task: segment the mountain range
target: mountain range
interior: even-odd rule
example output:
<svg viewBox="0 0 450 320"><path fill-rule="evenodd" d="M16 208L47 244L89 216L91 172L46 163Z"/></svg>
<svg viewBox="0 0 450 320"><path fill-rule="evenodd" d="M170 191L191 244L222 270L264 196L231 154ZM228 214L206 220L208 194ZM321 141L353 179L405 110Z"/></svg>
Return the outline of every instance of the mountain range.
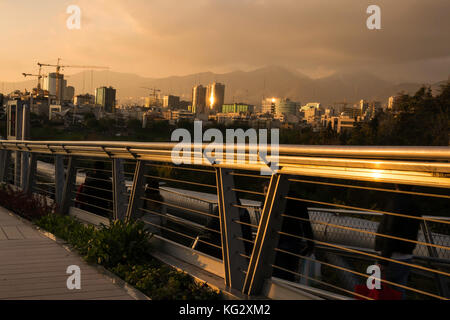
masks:
<svg viewBox="0 0 450 320"><path fill-rule="evenodd" d="M424 84L416 83L395 83L387 81L368 73L337 73L323 78L313 79L299 72L276 66L270 66L250 71L237 71L221 74L207 72L181 76L174 76L163 78L148 78L134 74L122 73L110 71L86 71L65 76L69 85L74 86L77 94L89 92L93 93L96 87L105 86L112 86L117 89L117 98L122 103L140 102L150 91L141 87L156 88L160 89L162 94L171 94L180 96L184 100L191 100L192 87L197 84L206 85L215 81L226 84L225 97L225 103L242 102L259 104L263 97L284 97L304 104L308 102L319 102L325 105L331 105L336 102L345 102L354 103L362 99L382 101L384 105L390 96L403 92L412 94ZM36 79L12 83L0 83L0 88L5 92L16 90L31 89L36 86ZM440 83L431 83L432 88L436 89Z"/></svg>

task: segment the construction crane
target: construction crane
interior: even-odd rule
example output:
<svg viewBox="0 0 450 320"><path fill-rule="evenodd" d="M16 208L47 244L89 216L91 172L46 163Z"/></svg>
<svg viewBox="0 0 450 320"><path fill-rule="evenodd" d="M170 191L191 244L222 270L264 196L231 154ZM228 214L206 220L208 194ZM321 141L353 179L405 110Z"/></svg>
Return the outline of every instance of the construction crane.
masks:
<svg viewBox="0 0 450 320"><path fill-rule="evenodd" d="M23 76L26 77L37 77L38 79L37 90L40 91L41 91L41 79L47 77L47 76L38 75L26 73L22 73Z"/></svg>
<svg viewBox="0 0 450 320"><path fill-rule="evenodd" d="M62 58L58 58L57 63L56 65L51 64L37 63L40 68L45 67L55 67L56 69L56 76L57 79L56 84L56 95L58 100L60 95L59 92L59 77L60 71L66 68L73 68L94 69L109 69L109 67L93 66L89 66L69 65L64 65L60 64Z"/></svg>
<svg viewBox="0 0 450 320"><path fill-rule="evenodd" d="M42 75L42 68L40 65L39 69L39 73L37 75L28 73L23 73L21 74L25 77L37 77L38 80L37 89L39 93L41 89L41 79L47 77Z"/></svg>
<svg viewBox="0 0 450 320"><path fill-rule="evenodd" d="M151 92L149 96L152 97L154 102L157 103L158 99L158 92L161 92L161 90L155 88L141 87L141 88L150 90Z"/></svg>

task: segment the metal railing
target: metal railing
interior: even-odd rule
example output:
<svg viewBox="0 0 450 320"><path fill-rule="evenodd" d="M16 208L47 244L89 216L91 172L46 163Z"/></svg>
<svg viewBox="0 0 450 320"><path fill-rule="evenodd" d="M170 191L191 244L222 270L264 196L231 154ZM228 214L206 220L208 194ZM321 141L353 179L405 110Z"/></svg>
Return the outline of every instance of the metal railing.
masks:
<svg viewBox="0 0 450 320"><path fill-rule="evenodd" d="M88 212L102 221L109 219L140 219L145 223L162 250L223 278L227 286L248 295L264 294L271 298L286 298L286 285L290 291L289 298L319 297L334 299L373 299L359 289L372 275L367 273L368 265L383 265L380 282L403 294L408 299L449 299L450 253L450 216L449 212L450 164L450 147L386 147L280 146L278 159L267 157L267 161L250 161L251 146L235 146L234 153L245 152L245 161L227 157L220 163L212 163L204 159L194 161L206 148L191 148L188 157L194 165L174 165L171 158L173 143L95 142L15 141L0 141L0 181L21 187L26 192L39 194L54 200L60 213L81 215ZM260 175L267 162L278 160L279 170L270 176ZM410 275L403 281L396 273Z"/></svg>

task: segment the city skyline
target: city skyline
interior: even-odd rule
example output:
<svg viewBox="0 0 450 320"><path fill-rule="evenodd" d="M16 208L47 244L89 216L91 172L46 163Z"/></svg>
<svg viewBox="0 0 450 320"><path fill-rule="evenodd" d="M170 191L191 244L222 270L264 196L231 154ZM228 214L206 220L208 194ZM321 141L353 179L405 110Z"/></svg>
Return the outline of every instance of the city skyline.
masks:
<svg viewBox="0 0 450 320"><path fill-rule="evenodd" d="M1 2L0 9L8 13L0 22L0 27L9 32L0 34L0 40L15 50L5 50L0 54L1 82L21 81L21 72L33 72L37 69L36 62L53 63L61 56L67 64L108 65L113 71L135 73L147 77L163 77L209 71L217 73L225 73L234 70L246 71L269 65L280 65L316 78L336 73L361 71L372 73L379 77L393 81L420 81L431 82L447 79L450 68L450 50L446 32L450 23L446 17L450 4L446 1L434 1L430 3L414 1L379 2L382 12L382 29L373 31L366 28L367 10L368 3L347 0L332 4L322 1L264 1L226 2L194 0L187 3L180 3L174 8L172 1L156 1L152 2L135 0L125 3L118 1L76 1L82 12L81 30L68 30L66 26L68 1L55 2L44 0L38 8L33 8L27 0L20 3ZM39 28L35 28L36 16L40 17Z"/></svg>

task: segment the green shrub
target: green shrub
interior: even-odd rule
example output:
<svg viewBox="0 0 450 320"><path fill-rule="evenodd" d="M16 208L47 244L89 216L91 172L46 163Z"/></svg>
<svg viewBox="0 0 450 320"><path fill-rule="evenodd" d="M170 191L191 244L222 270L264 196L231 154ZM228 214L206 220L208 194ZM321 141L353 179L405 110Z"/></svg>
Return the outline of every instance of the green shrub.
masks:
<svg viewBox="0 0 450 320"><path fill-rule="evenodd" d="M88 243L87 252L85 256L87 261L97 263L109 268L115 267L119 264L126 264L124 263L135 264L150 258L149 252L150 248L149 238L150 236L144 227L144 223L140 222L125 222L117 220L109 226L103 226L96 231L95 235Z"/></svg>
<svg viewBox="0 0 450 320"><path fill-rule="evenodd" d="M153 300L219 300L220 294L210 288L205 284L200 284L193 279L190 275L176 270L166 265L159 265L154 263L149 265L139 265L135 266L125 265L120 265L113 269L113 272L117 274L127 282L131 284L149 296Z"/></svg>
<svg viewBox="0 0 450 320"><path fill-rule="evenodd" d="M144 224L140 222L127 222L117 221L108 226L101 226L98 230L92 226L86 225L71 217L54 214L49 214L35 221L38 226L71 244L89 262L101 264L108 269L155 300L214 300L220 298L220 294L209 288L206 284L202 285L198 283L190 276L161 263L150 255L149 233L144 230Z"/></svg>
<svg viewBox="0 0 450 320"><path fill-rule="evenodd" d="M35 224L71 244L83 256L87 255L88 251L88 245L91 240L95 238L96 234L96 231L94 227L89 225L85 225L73 218L68 216L64 216L56 214L51 214L41 218L35 222Z"/></svg>

